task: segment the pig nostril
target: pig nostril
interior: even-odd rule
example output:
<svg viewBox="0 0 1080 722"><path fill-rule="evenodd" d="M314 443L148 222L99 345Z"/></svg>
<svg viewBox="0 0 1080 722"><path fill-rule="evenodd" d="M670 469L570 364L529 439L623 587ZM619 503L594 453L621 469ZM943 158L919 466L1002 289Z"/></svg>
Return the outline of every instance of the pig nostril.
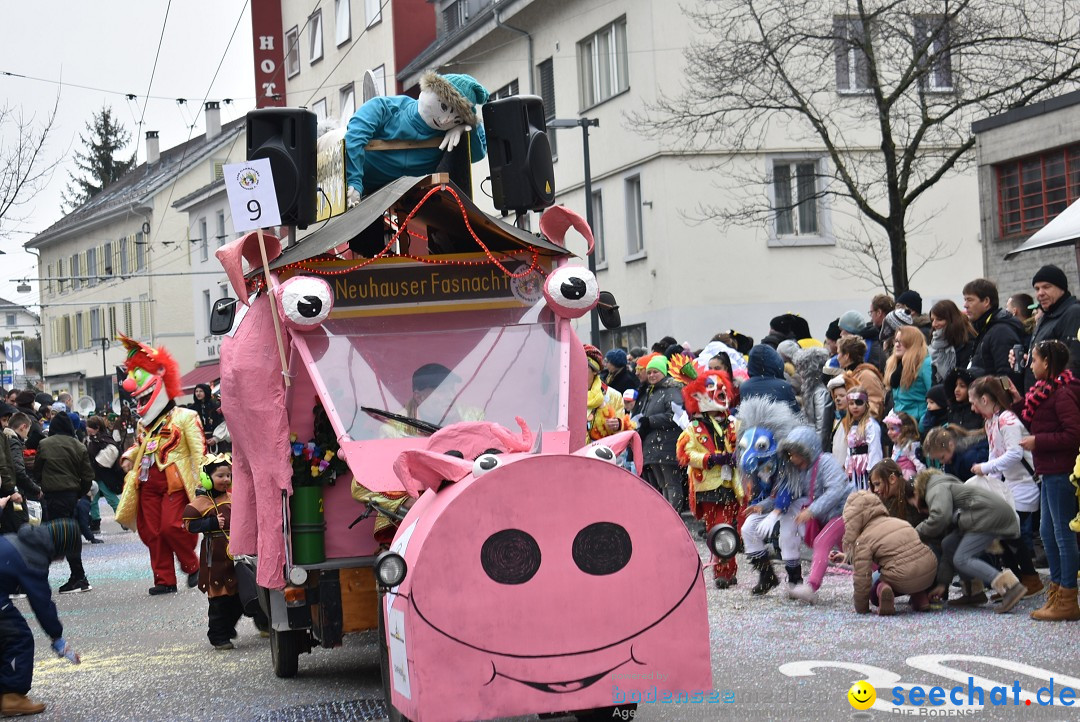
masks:
<svg viewBox="0 0 1080 722"><path fill-rule="evenodd" d="M538 571L541 560L541 551L535 539L526 532L516 529L507 529L491 534L481 547L481 565L488 577L499 584L521 584L530 580Z"/></svg>
<svg viewBox="0 0 1080 722"><path fill-rule="evenodd" d="M597 522L582 529L575 537L572 547L572 555L576 565L585 573L593 575L606 575L616 573L626 566L632 555L632 544L629 534L622 526L609 522Z"/></svg>

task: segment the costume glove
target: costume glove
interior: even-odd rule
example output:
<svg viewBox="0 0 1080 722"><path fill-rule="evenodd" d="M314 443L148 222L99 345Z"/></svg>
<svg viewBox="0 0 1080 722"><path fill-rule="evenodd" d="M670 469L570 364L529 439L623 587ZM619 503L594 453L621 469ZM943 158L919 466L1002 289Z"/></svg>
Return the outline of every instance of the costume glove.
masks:
<svg viewBox="0 0 1080 722"><path fill-rule="evenodd" d="M466 125L459 125L452 128L446 132L439 146L440 150L449 151L453 150L459 143L464 135L472 130L472 126Z"/></svg>
<svg viewBox="0 0 1080 722"><path fill-rule="evenodd" d="M52 643L52 649L56 652L59 657L65 657L74 664L80 664L81 658L71 645L63 638L57 638Z"/></svg>

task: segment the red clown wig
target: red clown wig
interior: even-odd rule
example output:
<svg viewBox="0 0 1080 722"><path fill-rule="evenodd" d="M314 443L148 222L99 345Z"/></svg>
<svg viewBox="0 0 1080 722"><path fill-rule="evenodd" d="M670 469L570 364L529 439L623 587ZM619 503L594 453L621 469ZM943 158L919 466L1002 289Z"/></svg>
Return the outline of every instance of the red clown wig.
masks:
<svg viewBox="0 0 1080 722"><path fill-rule="evenodd" d="M707 385L710 378L716 379L716 383L722 387L726 396L728 409L734 408L738 403L734 386L729 376L725 371L709 370L699 375L682 388L685 409L688 414L692 415L701 413L698 401L694 394L708 396Z"/></svg>
<svg viewBox="0 0 1080 722"><path fill-rule="evenodd" d="M165 386L166 393L169 398L174 399L182 395L181 377L177 362L164 347L155 348L121 334L118 336L129 353L124 366L130 372L139 368L154 374L161 372Z"/></svg>

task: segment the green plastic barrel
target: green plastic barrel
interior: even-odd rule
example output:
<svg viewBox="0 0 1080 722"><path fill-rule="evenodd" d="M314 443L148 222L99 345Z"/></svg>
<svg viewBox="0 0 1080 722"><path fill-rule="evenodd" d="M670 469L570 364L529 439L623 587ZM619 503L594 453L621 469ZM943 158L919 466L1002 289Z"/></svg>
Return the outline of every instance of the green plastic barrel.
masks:
<svg viewBox="0 0 1080 722"><path fill-rule="evenodd" d="M299 565L325 562L325 523L324 519L322 489L319 485L296 487L290 500L293 564Z"/></svg>

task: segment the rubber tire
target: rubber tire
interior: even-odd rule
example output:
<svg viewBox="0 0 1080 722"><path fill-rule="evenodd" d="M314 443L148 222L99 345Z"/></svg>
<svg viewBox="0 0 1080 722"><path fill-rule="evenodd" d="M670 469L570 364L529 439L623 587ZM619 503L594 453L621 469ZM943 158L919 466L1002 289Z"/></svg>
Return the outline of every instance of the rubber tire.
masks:
<svg viewBox="0 0 1080 722"><path fill-rule="evenodd" d="M281 631L270 629L270 643L273 667L275 675L280 678L291 678L297 675L299 655L305 650L304 637L307 633L306 630L297 630Z"/></svg>
<svg viewBox="0 0 1080 722"><path fill-rule="evenodd" d="M386 639L386 634L384 616L384 596L380 593L379 602L379 609L377 631L378 637L380 668L382 684L382 689L388 722L409 722L408 718L402 715L392 704L392 698L390 684L390 665L388 645Z"/></svg>

